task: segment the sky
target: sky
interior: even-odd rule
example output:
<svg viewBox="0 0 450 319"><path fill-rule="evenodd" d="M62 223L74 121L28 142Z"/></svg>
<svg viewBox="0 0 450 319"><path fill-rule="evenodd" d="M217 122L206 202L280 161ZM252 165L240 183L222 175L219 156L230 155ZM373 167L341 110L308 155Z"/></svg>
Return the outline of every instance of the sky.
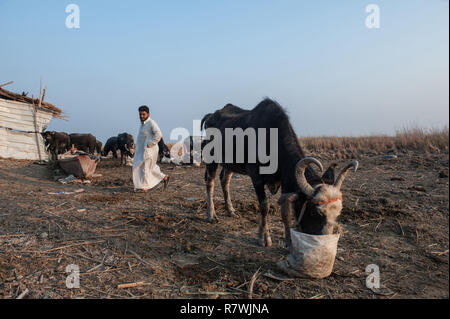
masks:
<svg viewBox="0 0 450 319"><path fill-rule="evenodd" d="M449 125L449 2L442 0L399 0L395 1L331 0L161 0L156 1L58 0L0 0L0 83L15 81L5 89L17 92L25 91L38 97L41 76L47 89L46 100L62 109L68 121L53 119L48 129L73 133L91 133L104 143L109 137L125 132L136 135L140 124L137 109L140 105L148 105L152 117L159 125L167 142L174 127L184 127L193 133L193 122L229 103L250 109L266 97L277 100L287 111L297 136L354 136L380 134L393 135L397 130L410 127L439 128ZM80 29L66 28L66 6L73 3L80 8ZM368 28L366 6L375 3L379 8L379 28Z"/></svg>

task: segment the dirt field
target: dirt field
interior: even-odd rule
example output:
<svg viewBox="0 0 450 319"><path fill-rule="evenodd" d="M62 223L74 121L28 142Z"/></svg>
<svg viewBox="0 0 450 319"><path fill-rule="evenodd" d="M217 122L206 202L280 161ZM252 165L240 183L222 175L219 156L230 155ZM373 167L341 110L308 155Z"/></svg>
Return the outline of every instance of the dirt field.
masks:
<svg viewBox="0 0 450 319"><path fill-rule="evenodd" d="M274 264L286 256L283 225L275 204L280 194L270 198L274 208L270 217L270 227L274 244L271 248L258 247L256 238L258 217L256 197L248 177L234 175L231 186L233 202L240 215L238 219L225 216L221 187L216 183L216 204L220 222L213 224L206 223L206 199L202 168L162 165L162 170L172 176L171 183L166 193L160 187L146 194L133 194L130 167L119 167L119 161L107 160L100 163L96 173L103 174L87 185L79 184L62 185L54 180L54 174L50 167L23 161L0 160L0 298L15 298L28 289L27 298L247 298L251 278L259 270L253 291L253 298L449 298L449 158L448 154L429 155L409 153L401 155L396 159L386 159L381 155L360 158L360 169L356 174L350 173L343 185L344 207L340 221L343 229L334 270L331 276L322 280L297 279L293 280L269 279L268 274L283 277ZM378 264L383 288L380 295L366 288L366 267L371 264ZM66 267L71 264L79 265L80 274L80 289L67 289L66 284ZM118 284L145 282L144 286L118 290ZM73 191L81 188L85 192L68 195L49 195L48 192ZM336 160L340 167L349 160ZM325 158L321 158L325 165L331 162Z"/></svg>

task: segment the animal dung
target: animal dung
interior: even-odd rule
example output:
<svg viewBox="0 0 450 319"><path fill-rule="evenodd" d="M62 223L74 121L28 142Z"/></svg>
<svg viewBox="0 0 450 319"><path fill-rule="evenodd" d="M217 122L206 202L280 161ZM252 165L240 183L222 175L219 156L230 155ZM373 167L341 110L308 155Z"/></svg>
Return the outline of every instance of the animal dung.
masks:
<svg viewBox="0 0 450 319"><path fill-rule="evenodd" d="M325 278L329 276L333 269L337 251L337 245L341 234L323 235L312 235L298 232L291 228L291 251L287 258L277 263L277 266L282 270L291 276L298 277L307 277L319 279Z"/></svg>

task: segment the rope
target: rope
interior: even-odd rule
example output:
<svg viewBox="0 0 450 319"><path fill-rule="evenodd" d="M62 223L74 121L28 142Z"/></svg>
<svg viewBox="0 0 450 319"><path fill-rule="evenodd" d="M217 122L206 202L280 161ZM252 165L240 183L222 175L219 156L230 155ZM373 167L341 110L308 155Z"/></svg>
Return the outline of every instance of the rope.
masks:
<svg viewBox="0 0 450 319"><path fill-rule="evenodd" d="M295 228L297 228L300 232L301 230L301 228L300 223L303 216L305 212L306 208L307 205L309 201L305 201L305 202L302 207L301 212L297 220L296 219Z"/></svg>
<svg viewBox="0 0 450 319"><path fill-rule="evenodd" d="M38 133L41 134L44 132L32 131L27 131L19 130L3 126L0 125L0 128L2 128L6 130L14 131L14 132L30 134L34 134Z"/></svg>

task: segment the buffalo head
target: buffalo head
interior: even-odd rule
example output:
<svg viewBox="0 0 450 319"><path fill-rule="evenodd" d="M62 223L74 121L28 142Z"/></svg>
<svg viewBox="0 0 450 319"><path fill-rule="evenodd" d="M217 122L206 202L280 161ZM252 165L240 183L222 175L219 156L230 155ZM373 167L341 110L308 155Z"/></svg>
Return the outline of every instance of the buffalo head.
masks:
<svg viewBox="0 0 450 319"><path fill-rule="evenodd" d="M291 215L290 213L294 208L296 217L298 222L297 227L302 232L314 235L329 235L335 233L339 228L337 220L341 213L342 209L342 197L341 186L349 170L353 168L356 173L359 163L355 160L346 165L340 172L335 180L334 177L334 164L325 172L321 178L322 182L312 186L307 180L305 176L306 167L310 164L315 164L323 173L323 166L316 158L307 157L297 163L296 170L296 179L301 193L295 193L283 194L279 202L282 206L283 214L289 219Z"/></svg>
<svg viewBox="0 0 450 319"><path fill-rule="evenodd" d="M48 147L52 145L55 141L56 132L54 131L46 131L41 133L42 136L46 147Z"/></svg>
<svg viewBox="0 0 450 319"><path fill-rule="evenodd" d="M123 133L118 135L118 140L119 148L124 150L126 155L130 156L132 159L134 156L135 145L133 136L127 133Z"/></svg>

